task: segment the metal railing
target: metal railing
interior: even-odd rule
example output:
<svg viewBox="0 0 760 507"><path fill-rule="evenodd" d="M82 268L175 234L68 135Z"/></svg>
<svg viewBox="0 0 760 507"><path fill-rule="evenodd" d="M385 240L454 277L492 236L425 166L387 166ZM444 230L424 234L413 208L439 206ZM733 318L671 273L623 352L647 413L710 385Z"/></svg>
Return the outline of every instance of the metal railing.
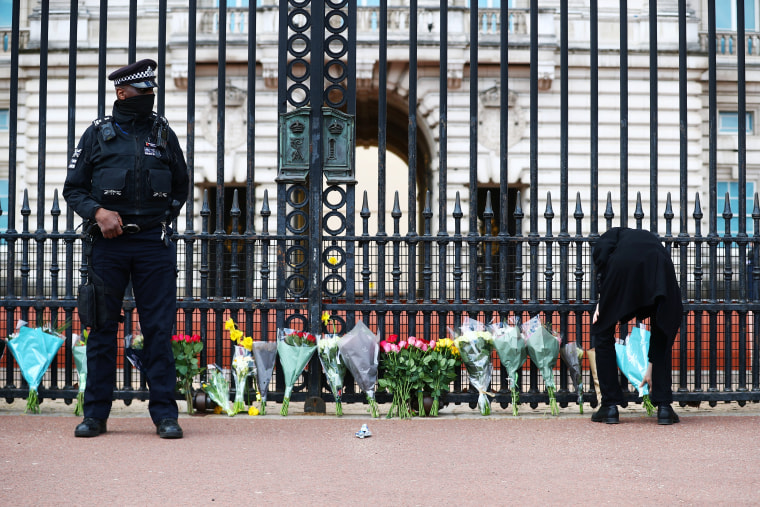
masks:
<svg viewBox="0 0 760 507"><path fill-rule="evenodd" d="M688 128L680 128L680 185L675 209L669 194L664 212L658 211L657 15L650 26L650 141L649 212L645 211L640 193L633 201L628 192L627 33L621 26L620 190L618 199L599 197L598 25L593 10L590 14L589 171L589 196L570 198L567 9L559 10L559 165L560 195L539 199L538 1L513 22L530 38L530 166L525 174L528 186L512 194L507 147L509 62L506 50L500 56L500 88L498 180L479 207L477 117L470 124L470 164L457 173L459 187L448 182L448 75L440 73L435 140L438 168L426 167L419 129L417 49L427 27L414 0L408 9L389 9L382 1L378 18L379 60L378 121L377 217L368 210L375 196L357 195L354 182L324 185L320 167L305 182L267 181L256 173L256 67L248 65L247 177L226 206L224 89L228 86L224 58L228 33L218 26L256 27L257 9L250 7L241 24L230 25L223 4L208 27L215 28L219 50L217 180L199 204L190 201L174 228L180 269L176 332L201 335L206 345L200 361L229 367L232 349L222 327L226 318L235 318L244 334L271 341L283 325L300 325L315 332L321 311L330 311L344 333L360 319L381 334L414 335L428 339L446 336L466 315L483 321L539 315L585 349L589 346L590 316L598 296L589 255L597 236L615 224L653 230L671 252L681 284L685 311L673 355L675 401L759 401L760 393L760 321L754 317L760 306L756 289L760 284L760 210L756 197L750 224L740 212L738 234L718 235L718 220L730 231L734 210L716 211L717 193L715 128L710 130L707 212L687 195ZM74 215L62 215L57 196L44 181L48 166L45 153L47 102L41 101L36 184L39 202L16 205L18 117L10 117L8 229L0 232L4 263L0 276L0 336L11 333L18 320L55 324L70 321L66 342L42 382L40 397L73 399L76 394L70 335L80 331L75 309L75 288L81 278L80 243ZM346 62L348 71L338 82L337 106L358 119L355 76L357 33L367 11L345 6L345 26L325 27L321 9L334 9L334 3L312 0L307 35L297 32L307 25L288 25L288 14L304 1L281 1L277 113L294 110L293 83L299 84L314 112L330 100L320 53L303 80L288 71L297 34L307 41L305 52L324 50L325 32L334 28L344 40L347 53L329 57ZM388 115L387 42L396 28L408 37L407 137L408 195L397 195L393 209L385 210L385 195L396 191L384 164L389 140L396 143ZM188 86L186 150L192 188L203 183L195 180L195 60L198 18L207 14L190 1L187 22ZM492 10L465 12L470 37L469 110L479 109L478 37L494 24ZM145 383L120 354L116 399L146 399ZM7 353L0 366L0 395L9 400L27 395L24 382L11 354ZM526 364L520 377L521 401L534 407L548 399L535 366ZM315 395L331 400L315 359L295 389L294 401ZM679 124L686 126L686 8L679 13L679 28L683 31L679 54ZM17 110L20 35L11 36L11 111ZM714 125L716 110L716 43L708 44L710 121ZM496 368L491 381L496 403L505 406L511 401L503 368ZM463 371L448 396L448 402L476 404ZM739 189L746 188L744 109L739 103ZM139 318L132 298L127 294L120 337L136 331ZM575 402L564 364L555 369L560 404ZM165 67L167 10L158 9L158 64ZM442 41L449 40L448 7L443 3L434 26ZM76 101L69 93L68 149L73 151ZM98 46L98 69L104 78L108 51L104 35ZM39 76L49 75L44 30L40 46ZM275 371L270 399L281 400L284 384L282 375ZM245 33L250 62L257 62L256 32ZM349 378L345 401L361 402L363 398ZM77 65L75 57L69 63L69 90L76 87ZM278 194L256 199L256 187L265 183ZM440 68L447 69L447 43L440 44ZM100 34L108 33L107 10L100 15ZM72 22L71 53L77 55L76 23ZM501 47L508 47L510 31L498 31ZM99 112L105 111L105 89L98 89ZM739 97L745 97L743 72L738 74ZM137 24L136 1L131 0L131 25ZM514 11L501 7L498 19L510 19ZM742 189L737 202L744 211L748 197ZM128 49L133 59L139 42L133 38ZM406 197L408 211L402 212L398 202ZM163 113L164 103L160 94L157 109ZM592 386L587 368L583 383ZM42 26L48 14L42 7Z"/></svg>

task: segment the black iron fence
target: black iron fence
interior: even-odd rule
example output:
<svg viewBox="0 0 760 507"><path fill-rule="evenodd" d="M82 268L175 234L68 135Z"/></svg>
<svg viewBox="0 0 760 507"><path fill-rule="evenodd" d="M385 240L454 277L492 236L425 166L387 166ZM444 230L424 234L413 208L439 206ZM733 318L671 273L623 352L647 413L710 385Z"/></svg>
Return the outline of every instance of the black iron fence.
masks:
<svg viewBox="0 0 760 507"><path fill-rule="evenodd" d="M741 21L735 37L738 105L737 210L727 194L723 210L717 210L717 101L715 5L708 5L706 43L687 48L686 29L694 14L679 0L678 25L679 166L662 168L659 159L658 82L657 3L650 0L648 49L649 73L650 172L648 178L629 172L628 40L626 22L620 23L619 197L600 196L599 37L596 0L589 1L588 87L588 171L570 169L568 2L556 14L560 108L557 183L539 185L539 90L547 78L539 73L539 12L537 0L521 9L450 8L444 0L430 13L411 0L409 7L391 9L381 0L377 7L361 8L344 0L290 0L236 11L233 25L224 0L213 12L190 1L187 10L168 10L165 0L157 2L158 39L138 41L136 0L130 0L128 59L134 61L138 48L156 47L163 91L168 49L186 48L186 152L192 189L205 189L201 200L189 202L174 229L179 268L177 333L200 334L206 344L201 361L229 367L232 349L222 325L230 317L253 339L274 340L278 328L291 326L319 332L320 313L330 311L344 333L361 319L379 333L435 338L447 335L466 315L484 321L540 315L566 338L588 349L590 318L598 296L589 253L598 235L614 224L648 229L659 236L672 254L681 285L685 313L673 353L675 399L680 402L760 401L760 322L754 318L760 307L760 207L757 195L748 221L747 200L745 70L746 39ZM57 169L46 159L49 65L47 0L34 13L41 26L39 41L30 41L15 0L9 50L10 83L7 229L0 231L0 335L10 334L18 321L71 325L65 330L68 340L44 377L40 397L74 399L76 381L70 337L79 332L74 289L82 278L79 221L70 211L63 215L56 190L45 179ZM455 13L468 21L465 32L469 56L466 94L469 98L469 167L452 170L448 161L449 97L458 77L449 73L449 22ZM216 182L195 175L197 54L200 40L218 50ZM228 43L247 44L246 183L232 186L225 158ZM303 175L290 173L280 163L276 182L258 175L256 120L276 122L292 112L302 112L308 138ZM329 173L332 146L322 144L322 130L336 109L355 121L357 134L375 133L378 152L376 197L357 190L353 144L346 156L348 175ZM708 60L707 206L689 196L688 57L697 55ZM529 57L529 181L510 185L510 52L527 49ZM479 182L478 138L484 134L477 114L482 93L478 65L483 51L498 53L498 175L489 186ZM104 114L109 4L101 2L98 43L84 48L77 43L78 2L71 0L68 56L68 152L76 143L76 90L78 55L98 55L98 114ZM19 130L19 54L39 54L39 117L37 138ZM433 40L440 49L436 131L425 131L418 93L418 53ZM257 68L261 39L272 39L278 51L276 118L261 118L267 110L257 101L264 72ZM357 107L357 52L359 43L377 46L376 111ZM388 100L388 48L406 47L407 115L399 122L390 111L399 99ZM36 202L17 202L19 175L19 138L37 140ZM27 389L11 354L5 354L0 371L0 394L8 400L26 396ZM147 399L144 379L120 358L116 399ZM331 399L315 358L294 391L293 400L314 396ZM520 378L521 401L535 407L548 400L535 366L526 365ZM385 157L390 149L405 155L407 195L399 194ZM476 403L464 372L452 386L449 403ZM677 210L668 191L664 213L658 209L663 175L679 178ZM503 408L511 401L504 369L495 368L491 386ZM129 293L124 302L125 321L118 338L136 332L140 321ZM558 402L575 402L564 365L557 363ZM628 187L632 179L649 186L649 211L645 211L640 191L632 200ZM167 42L168 16L180 16L187 29ZM280 400L285 383L276 371L270 399ZM277 28L256 27L258 18L276 12ZM345 401L363 401L349 379ZM559 196L539 197L542 185L559 189ZM166 111L166 96L159 92L158 112ZM395 194L394 206L386 210L386 194ZM363 112L378 124L361 126ZM584 384L593 385L584 359ZM620 20L627 20L626 2L621 2Z"/></svg>

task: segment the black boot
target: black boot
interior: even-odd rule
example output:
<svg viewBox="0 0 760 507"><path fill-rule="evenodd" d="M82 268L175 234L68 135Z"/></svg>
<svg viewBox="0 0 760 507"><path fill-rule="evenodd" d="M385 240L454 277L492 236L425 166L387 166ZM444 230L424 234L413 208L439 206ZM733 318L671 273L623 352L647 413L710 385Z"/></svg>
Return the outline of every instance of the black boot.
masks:
<svg viewBox="0 0 760 507"><path fill-rule="evenodd" d="M600 409L593 413L591 420L594 422L603 422L607 424L619 424L619 414L618 409L616 405L612 405L610 406L601 406Z"/></svg>
<svg viewBox="0 0 760 507"><path fill-rule="evenodd" d="M183 437L183 431L179 425L177 419L170 419L162 419L157 426L157 433L161 438L168 439L179 439Z"/></svg>
<svg viewBox="0 0 760 507"><path fill-rule="evenodd" d="M93 418L85 417L83 421L75 429L75 437L94 437L107 432L106 420L104 420Z"/></svg>
<svg viewBox="0 0 760 507"><path fill-rule="evenodd" d="M658 425L669 425L680 422L678 415L674 411L670 404L660 404L657 413Z"/></svg>

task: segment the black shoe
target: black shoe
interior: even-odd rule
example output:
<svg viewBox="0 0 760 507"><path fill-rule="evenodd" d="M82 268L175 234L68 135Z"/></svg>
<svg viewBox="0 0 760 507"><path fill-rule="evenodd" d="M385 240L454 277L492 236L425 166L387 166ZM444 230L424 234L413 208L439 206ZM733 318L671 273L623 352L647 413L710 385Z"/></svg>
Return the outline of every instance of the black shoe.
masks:
<svg viewBox="0 0 760 507"><path fill-rule="evenodd" d="M75 429L75 437L94 437L107 432L106 420L86 417Z"/></svg>
<svg viewBox="0 0 760 507"><path fill-rule="evenodd" d="M657 415L658 425L669 425L680 422L678 415L674 411L670 404L663 404L658 407Z"/></svg>
<svg viewBox="0 0 760 507"><path fill-rule="evenodd" d="M162 419L157 426L157 433L161 438L170 439L179 439L183 437L183 431L179 425L176 419L170 419Z"/></svg>
<svg viewBox="0 0 760 507"><path fill-rule="evenodd" d="M611 406L603 406L592 415L591 420L594 422L603 422L607 424L619 424L619 413L616 405Z"/></svg>

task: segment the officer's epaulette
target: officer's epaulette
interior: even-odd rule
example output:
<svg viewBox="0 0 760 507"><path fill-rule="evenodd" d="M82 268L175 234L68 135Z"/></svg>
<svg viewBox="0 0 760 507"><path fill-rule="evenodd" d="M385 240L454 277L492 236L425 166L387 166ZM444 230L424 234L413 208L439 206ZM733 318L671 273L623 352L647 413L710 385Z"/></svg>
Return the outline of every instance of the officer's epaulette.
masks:
<svg viewBox="0 0 760 507"><path fill-rule="evenodd" d="M101 137L104 141L108 141L116 137L116 135L113 123L113 116L105 116L105 117L96 119L92 123L98 130Z"/></svg>

